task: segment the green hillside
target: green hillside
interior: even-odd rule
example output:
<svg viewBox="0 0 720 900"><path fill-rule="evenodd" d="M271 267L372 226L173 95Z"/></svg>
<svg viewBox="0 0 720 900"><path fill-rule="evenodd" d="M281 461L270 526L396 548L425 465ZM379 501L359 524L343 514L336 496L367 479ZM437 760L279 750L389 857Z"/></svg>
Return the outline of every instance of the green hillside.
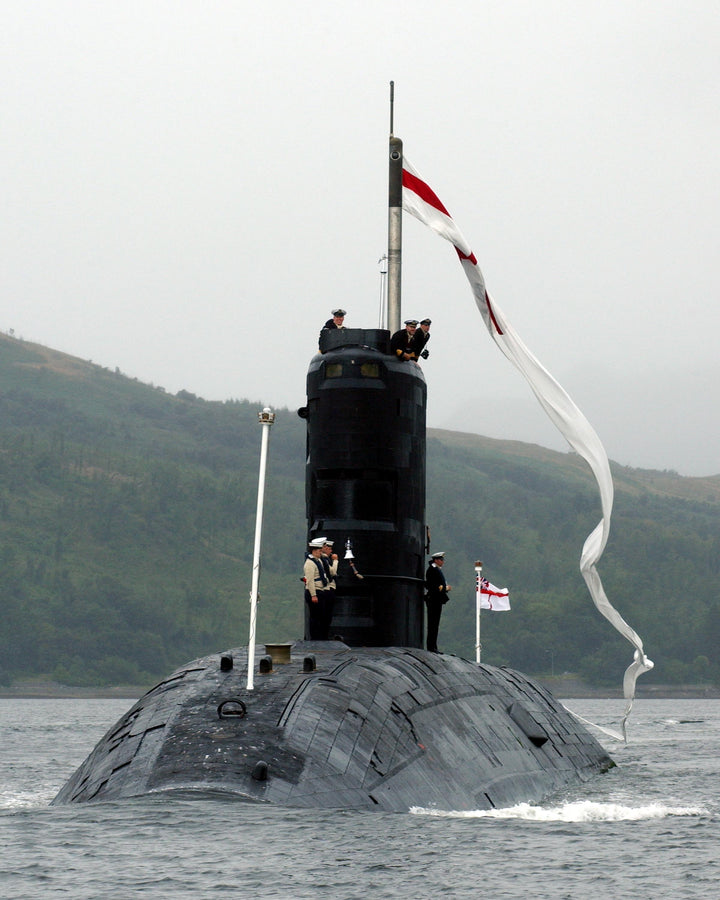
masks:
<svg viewBox="0 0 720 900"><path fill-rule="evenodd" d="M68 684L149 683L194 656L246 642L260 439L256 405L243 401L207 402L184 390L173 396L114 371L0 334L0 682L43 674ZM481 558L490 581L511 588L512 612L483 614L483 661L515 666L532 674L574 671L595 684L617 684L633 650L594 609L577 566L582 543L601 515L596 490L586 465L573 454L453 432L430 431L428 442L428 518L434 547L447 550L446 573L454 588L441 625L441 648L470 657L474 655L473 560ZM643 638L657 669L645 680L719 682L720 604L716 585L720 559L720 478L688 479L673 474L614 467L616 501L612 535L600 567L609 598ZM258 633L259 641L290 641L301 634L302 604L299 577L304 548L304 424L292 410L279 410L271 433Z"/></svg>

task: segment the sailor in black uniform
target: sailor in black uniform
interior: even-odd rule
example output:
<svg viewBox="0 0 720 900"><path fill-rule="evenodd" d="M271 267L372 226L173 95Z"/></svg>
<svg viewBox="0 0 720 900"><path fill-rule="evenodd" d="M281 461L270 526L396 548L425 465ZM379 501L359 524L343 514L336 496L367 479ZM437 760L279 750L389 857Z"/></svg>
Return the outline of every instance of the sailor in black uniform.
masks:
<svg viewBox="0 0 720 900"><path fill-rule="evenodd" d="M320 333L320 338L322 338L323 331L344 329L344 318L346 314L345 310L341 308L337 308L332 311L332 318L328 319L323 326ZM320 352L323 352L321 348Z"/></svg>
<svg viewBox="0 0 720 900"><path fill-rule="evenodd" d="M416 353L418 358L428 359L429 351L425 348L430 338L430 331L431 319L425 318L419 322L419 327L416 331L414 341L416 348Z"/></svg>
<svg viewBox="0 0 720 900"><path fill-rule="evenodd" d="M392 335L390 346L390 351L392 355L401 360L416 360L417 358L415 339L415 335L419 321L412 319L405 320L405 328L396 332Z"/></svg>
<svg viewBox="0 0 720 900"><path fill-rule="evenodd" d="M427 613L427 635L426 646L429 651L438 652L437 639L442 608L448 599L447 595L451 588L447 583L442 569L444 564L444 551L432 555L426 574L425 580Z"/></svg>
<svg viewBox="0 0 720 900"><path fill-rule="evenodd" d="M328 319L322 329L339 329L344 328L344 318L346 314L345 310L341 308L338 308L332 311L332 318Z"/></svg>

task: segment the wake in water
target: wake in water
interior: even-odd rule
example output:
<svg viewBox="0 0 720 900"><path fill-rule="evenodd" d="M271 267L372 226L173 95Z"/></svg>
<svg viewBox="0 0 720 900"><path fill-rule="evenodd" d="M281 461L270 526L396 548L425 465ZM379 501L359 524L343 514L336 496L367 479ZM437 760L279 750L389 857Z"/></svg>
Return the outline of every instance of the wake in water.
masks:
<svg viewBox="0 0 720 900"><path fill-rule="evenodd" d="M20 788L0 790L0 810L31 809L48 807L51 801L57 792L57 786L51 786L41 790Z"/></svg>
<svg viewBox="0 0 720 900"><path fill-rule="evenodd" d="M641 806L628 806L607 802L577 801L554 807L540 807L525 803L503 809L464 811L446 811L416 807L410 809L411 814L451 818L523 819L529 821L576 823L606 821L610 822L658 819L679 816L705 816L709 811L701 807L672 807L659 803L652 803Z"/></svg>

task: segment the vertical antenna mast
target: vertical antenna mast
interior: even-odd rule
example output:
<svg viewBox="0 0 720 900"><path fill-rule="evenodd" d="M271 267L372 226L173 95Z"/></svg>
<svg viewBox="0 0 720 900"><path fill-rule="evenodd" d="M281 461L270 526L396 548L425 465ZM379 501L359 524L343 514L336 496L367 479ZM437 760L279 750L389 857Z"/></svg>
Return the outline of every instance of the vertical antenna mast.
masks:
<svg viewBox="0 0 720 900"><path fill-rule="evenodd" d="M392 334L400 329L401 311L402 216L402 166L403 156L402 141L393 135L394 119L394 82L390 81L390 126L389 149L389 205L388 228L388 294L387 305L388 327Z"/></svg>

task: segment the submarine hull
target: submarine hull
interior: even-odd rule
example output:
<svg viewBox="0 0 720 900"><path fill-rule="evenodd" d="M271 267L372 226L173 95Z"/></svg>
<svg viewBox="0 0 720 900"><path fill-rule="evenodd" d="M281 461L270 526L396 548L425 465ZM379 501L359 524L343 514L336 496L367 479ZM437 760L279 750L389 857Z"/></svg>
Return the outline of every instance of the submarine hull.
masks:
<svg viewBox="0 0 720 900"><path fill-rule="evenodd" d="M246 690L246 650L241 648L191 661L149 691L112 727L53 800L54 805L122 799L159 792L221 793L250 801L293 807L368 809L403 812L417 806L457 810L501 808L536 800L615 765L602 747L546 689L516 671L477 664L449 655L432 653L416 648L351 648L339 642L302 642L295 643L286 663L274 662L269 672L256 676L254 690Z"/></svg>

